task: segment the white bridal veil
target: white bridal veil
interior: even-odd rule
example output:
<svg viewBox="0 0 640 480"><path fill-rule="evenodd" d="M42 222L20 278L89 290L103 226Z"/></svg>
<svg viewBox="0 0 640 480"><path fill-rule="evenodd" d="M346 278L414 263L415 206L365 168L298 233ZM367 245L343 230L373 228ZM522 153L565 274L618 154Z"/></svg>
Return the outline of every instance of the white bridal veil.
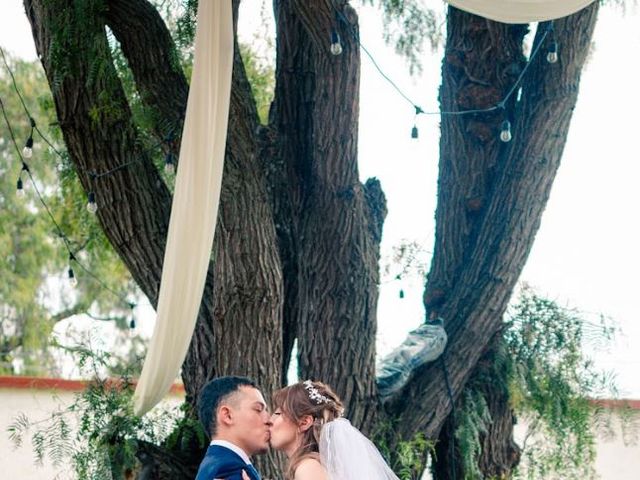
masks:
<svg viewBox="0 0 640 480"><path fill-rule="evenodd" d="M346 419L340 418L329 422L323 426L320 437L319 450L322 465L327 469L330 480L354 480L358 479L379 480L399 480L387 464L374 444L367 438Z"/></svg>

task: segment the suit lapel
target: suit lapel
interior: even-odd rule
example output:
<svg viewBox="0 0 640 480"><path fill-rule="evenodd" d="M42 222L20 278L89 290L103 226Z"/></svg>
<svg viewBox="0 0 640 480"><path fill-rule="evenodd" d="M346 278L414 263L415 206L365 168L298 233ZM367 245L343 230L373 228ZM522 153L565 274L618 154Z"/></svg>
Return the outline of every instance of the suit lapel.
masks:
<svg viewBox="0 0 640 480"><path fill-rule="evenodd" d="M252 479L255 480L261 480L261 478L258 472L252 464L247 464L246 467L247 472Z"/></svg>
<svg viewBox="0 0 640 480"><path fill-rule="evenodd" d="M213 445L209 447L211 454L218 458L219 463L224 464L228 467L239 469L244 469L252 480L262 480L258 472L252 464L245 464L244 460L237 454L233 451L221 445Z"/></svg>

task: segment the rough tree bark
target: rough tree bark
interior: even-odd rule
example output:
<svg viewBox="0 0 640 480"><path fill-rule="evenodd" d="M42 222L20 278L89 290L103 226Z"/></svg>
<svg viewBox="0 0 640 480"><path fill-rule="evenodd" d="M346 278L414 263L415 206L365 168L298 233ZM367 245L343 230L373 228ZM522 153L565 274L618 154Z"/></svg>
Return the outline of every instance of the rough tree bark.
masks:
<svg viewBox="0 0 640 480"><path fill-rule="evenodd" d="M284 297L295 298L285 311L285 323L295 325L299 351L299 370L302 377L321 379L332 385L346 401L346 407L352 422L367 430L372 424L377 404L374 373L379 240L386 209L379 182L371 180L363 186L359 181L357 163L357 138L360 59L358 46L350 32L358 30L354 11L343 2L276 1L275 6L278 33L276 91L270 120L276 134L279 179L277 196L280 207L277 222L282 240L282 258L296 269ZM339 29L342 40L343 54L334 57L329 50L332 27ZM336 23L336 10L351 20L350 24Z"/></svg>
<svg viewBox="0 0 640 480"><path fill-rule="evenodd" d="M213 376L231 373L254 376L267 393L282 385L296 339L300 374L331 383L345 400L351 421L369 433L381 417L392 418L399 438L410 439L419 431L436 440L451 408L440 368L424 366L384 412L379 406L374 375L379 242L386 210L384 196L377 180L359 183L357 156L360 53L353 36L358 30L357 16L344 0L276 0L277 54L276 91L268 125L260 125L240 55L236 50L221 205L205 293L183 373L188 402L192 405L202 385ZM597 4L555 23L555 36L561 47L560 63L549 66L539 55L525 79L520 101L511 100L504 110L514 125L514 141L505 146L496 142L496 130L503 117L495 114L443 118L435 252L424 297L427 314L444 317L450 340L446 360L456 399L498 327L507 302L531 246L562 152L597 12ZM24 0L37 48L52 90L59 122L71 160L86 191L95 191L99 205L98 219L106 235L152 303L156 304L172 195L142 144L109 50L105 29L108 25L120 43L141 98L155 119L153 134L164 141L163 149L176 152L189 85L176 60L174 43L157 10L146 0ZM491 107L509 90L523 66L522 42L526 27L500 25L450 8L441 97L443 110ZM156 448L142 444L146 478L189 478L195 465L172 458L166 461ZM331 28L341 33L343 54L333 57L329 51ZM92 176L134 160L132 164L96 181ZM264 464L266 476L276 473L274 467ZM240 0L233 0L235 22Z"/></svg>

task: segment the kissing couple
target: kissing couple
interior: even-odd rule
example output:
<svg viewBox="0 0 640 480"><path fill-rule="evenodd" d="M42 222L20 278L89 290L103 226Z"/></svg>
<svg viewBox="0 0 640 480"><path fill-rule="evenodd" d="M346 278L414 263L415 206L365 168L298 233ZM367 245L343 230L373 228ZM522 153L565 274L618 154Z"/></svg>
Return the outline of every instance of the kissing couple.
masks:
<svg viewBox="0 0 640 480"><path fill-rule="evenodd" d="M198 415L211 441L195 480L262 480L250 459L253 455L266 452L270 447L283 452L289 460L283 476L287 480L398 480L373 443L343 417L343 405L338 396L325 384L309 380L288 386L273 393L273 413L269 414L269 409L261 392L253 381L244 377L228 376L214 379L206 384L200 393L198 401Z"/></svg>

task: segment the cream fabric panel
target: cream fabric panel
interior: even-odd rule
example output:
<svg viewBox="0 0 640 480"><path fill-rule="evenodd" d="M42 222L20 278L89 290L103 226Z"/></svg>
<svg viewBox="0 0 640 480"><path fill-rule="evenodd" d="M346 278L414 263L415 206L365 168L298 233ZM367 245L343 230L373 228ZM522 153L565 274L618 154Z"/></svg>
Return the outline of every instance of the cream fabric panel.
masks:
<svg viewBox="0 0 640 480"><path fill-rule="evenodd" d="M233 30L231 0L201 0L198 7L194 65L190 88L163 267L157 313L157 321L141 376L134 395L134 411L139 415L146 413L163 398L178 374L191 339L200 305L206 277L216 223L223 167L229 110L233 56Z"/></svg>
<svg viewBox="0 0 640 480"><path fill-rule="evenodd" d="M507 23L526 23L549 20L563 17L575 13L590 4L595 0L446 0L452 5L460 9L489 19Z"/></svg>

